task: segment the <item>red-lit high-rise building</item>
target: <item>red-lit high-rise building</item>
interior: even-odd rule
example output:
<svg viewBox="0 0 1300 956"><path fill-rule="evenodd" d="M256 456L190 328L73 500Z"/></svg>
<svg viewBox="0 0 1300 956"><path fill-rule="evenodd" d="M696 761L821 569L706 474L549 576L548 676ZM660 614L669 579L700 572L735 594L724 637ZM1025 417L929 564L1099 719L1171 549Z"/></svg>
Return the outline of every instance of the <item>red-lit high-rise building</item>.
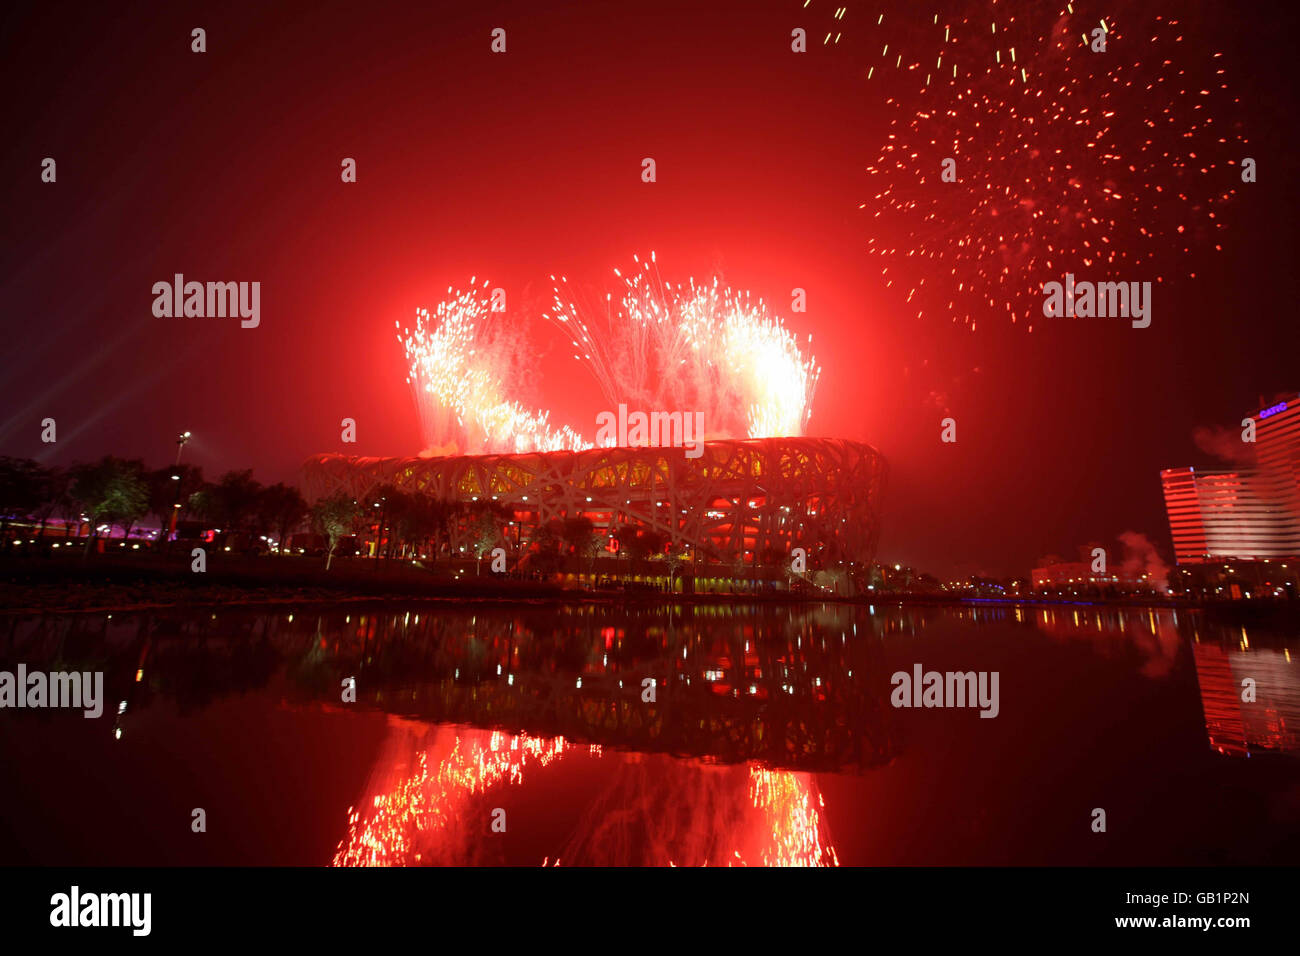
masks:
<svg viewBox="0 0 1300 956"><path fill-rule="evenodd" d="M1254 414L1257 467L1250 469L1203 471L1188 467L1168 469L1160 472L1177 563L1184 565L1229 559L1257 560L1300 556L1300 395L1288 392Z"/></svg>

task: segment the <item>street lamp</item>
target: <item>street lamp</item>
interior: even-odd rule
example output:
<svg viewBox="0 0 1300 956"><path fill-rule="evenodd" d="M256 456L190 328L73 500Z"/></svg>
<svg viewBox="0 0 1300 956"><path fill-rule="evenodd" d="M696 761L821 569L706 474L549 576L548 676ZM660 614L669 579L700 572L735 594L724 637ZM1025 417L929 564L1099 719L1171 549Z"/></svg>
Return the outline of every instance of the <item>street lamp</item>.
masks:
<svg viewBox="0 0 1300 956"><path fill-rule="evenodd" d="M381 496L380 502L375 502L374 507L380 510L379 521L376 530L375 552L374 555L375 560L374 567L377 570L379 566L380 550L382 539L383 529L386 522L387 511L386 502L386 496Z"/></svg>
<svg viewBox="0 0 1300 956"><path fill-rule="evenodd" d="M177 453L176 462L171 474L175 490L173 503L166 540L169 544L174 534L180 508L181 474L179 470L181 455L184 446L190 439L192 435L191 431L186 431L177 436Z"/></svg>

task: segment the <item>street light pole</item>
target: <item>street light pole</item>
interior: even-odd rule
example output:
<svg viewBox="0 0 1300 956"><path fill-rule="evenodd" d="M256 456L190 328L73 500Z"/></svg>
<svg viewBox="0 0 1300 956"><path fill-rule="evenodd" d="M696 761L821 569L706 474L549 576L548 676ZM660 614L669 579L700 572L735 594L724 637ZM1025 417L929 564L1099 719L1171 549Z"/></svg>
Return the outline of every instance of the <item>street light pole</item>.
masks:
<svg viewBox="0 0 1300 956"><path fill-rule="evenodd" d="M179 469L182 451L186 443L190 440L192 433L186 430L177 437L177 453L175 465L171 476L175 484L174 498L166 538L166 543L170 549L170 543L175 532L180 508L181 474Z"/></svg>
<svg viewBox="0 0 1300 956"><path fill-rule="evenodd" d="M382 503L375 503L375 507L380 509L380 514L376 532L375 551L374 556L375 560L374 567L377 571L379 567L380 549L383 538L383 528L386 521L386 496L380 498Z"/></svg>
<svg viewBox="0 0 1300 956"><path fill-rule="evenodd" d="M183 448L192 436L192 432L186 431L177 436L177 449L176 466L179 466Z"/></svg>

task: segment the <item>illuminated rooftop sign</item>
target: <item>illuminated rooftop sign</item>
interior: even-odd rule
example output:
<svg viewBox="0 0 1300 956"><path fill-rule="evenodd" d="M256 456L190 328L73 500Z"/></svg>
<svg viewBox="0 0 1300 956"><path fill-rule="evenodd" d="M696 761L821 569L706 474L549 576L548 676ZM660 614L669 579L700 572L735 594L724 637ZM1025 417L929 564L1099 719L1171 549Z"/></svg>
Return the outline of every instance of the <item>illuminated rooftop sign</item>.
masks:
<svg viewBox="0 0 1300 956"><path fill-rule="evenodd" d="M1264 419L1286 410L1288 406L1286 402L1280 402L1268 408L1264 409L1259 412L1259 418Z"/></svg>

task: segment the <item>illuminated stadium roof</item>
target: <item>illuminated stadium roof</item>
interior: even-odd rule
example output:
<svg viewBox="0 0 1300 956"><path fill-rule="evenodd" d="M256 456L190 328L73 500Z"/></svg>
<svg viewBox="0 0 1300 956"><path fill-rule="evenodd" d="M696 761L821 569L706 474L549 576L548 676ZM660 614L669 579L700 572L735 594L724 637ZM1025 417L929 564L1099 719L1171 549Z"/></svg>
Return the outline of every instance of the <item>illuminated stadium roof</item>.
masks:
<svg viewBox="0 0 1300 956"><path fill-rule="evenodd" d="M631 525L661 534L672 550L694 549L697 559L725 564L760 560L801 547L824 562L870 562L878 540L879 501L886 469L884 458L867 444L844 440L800 437L707 441L700 458L687 458L682 448L639 447L434 458L369 458L328 454L312 457L303 466L303 485L311 500L342 491L360 501L384 484L445 501L493 500L510 508L528 536L530 530L553 521L586 515L600 531Z"/></svg>

